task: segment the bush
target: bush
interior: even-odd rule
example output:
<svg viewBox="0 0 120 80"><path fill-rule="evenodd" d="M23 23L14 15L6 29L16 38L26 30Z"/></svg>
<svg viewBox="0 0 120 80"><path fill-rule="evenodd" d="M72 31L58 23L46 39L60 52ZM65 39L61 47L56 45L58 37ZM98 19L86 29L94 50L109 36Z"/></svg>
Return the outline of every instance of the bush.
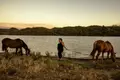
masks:
<svg viewBox="0 0 120 80"><path fill-rule="evenodd" d="M51 56L49 52L47 50L45 53L47 57L50 57Z"/></svg>
<svg viewBox="0 0 120 80"><path fill-rule="evenodd" d="M40 52L35 53L31 54L33 60L37 60L41 58L42 56Z"/></svg>

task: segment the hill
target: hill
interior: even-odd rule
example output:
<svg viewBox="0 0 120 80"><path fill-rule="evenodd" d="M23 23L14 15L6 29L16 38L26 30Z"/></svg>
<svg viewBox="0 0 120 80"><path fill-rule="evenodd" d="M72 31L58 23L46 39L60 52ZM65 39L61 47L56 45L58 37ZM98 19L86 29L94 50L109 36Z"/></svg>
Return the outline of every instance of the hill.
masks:
<svg viewBox="0 0 120 80"><path fill-rule="evenodd" d="M12 27L14 28L6 29L0 29L0 35L45 35L60 36L120 36L120 26L115 25L111 26L105 26L94 25L85 27L79 26L70 26L59 28L61 27L55 27L50 29L43 27L39 26L41 27L35 27L29 28L29 27L27 28L19 29Z"/></svg>

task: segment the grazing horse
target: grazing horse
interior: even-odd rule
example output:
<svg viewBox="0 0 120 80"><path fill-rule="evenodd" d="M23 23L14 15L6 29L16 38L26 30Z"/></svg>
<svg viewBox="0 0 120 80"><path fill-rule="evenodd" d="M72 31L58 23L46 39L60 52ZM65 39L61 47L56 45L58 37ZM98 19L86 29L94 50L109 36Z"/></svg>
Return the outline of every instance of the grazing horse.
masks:
<svg viewBox="0 0 120 80"><path fill-rule="evenodd" d="M4 38L2 41L2 49L3 51L8 52L7 48L9 47L10 48L16 48L16 55L19 48L20 50L21 55L23 55L22 52L22 48L24 48L26 52L26 55L30 54L30 50L23 40L19 39L20 38L16 39Z"/></svg>
<svg viewBox="0 0 120 80"><path fill-rule="evenodd" d="M102 62L103 60L105 51L106 53L107 51L107 58L109 58L109 54L111 53L111 58L114 63L115 61L115 56L116 52L115 54L114 49L112 45L109 41L105 41L105 42L102 40L99 40L95 41L93 45L93 49L91 53L89 54L93 57L91 58L94 59L96 51L98 51L97 55L96 56L96 61L97 61L100 54L102 53Z"/></svg>

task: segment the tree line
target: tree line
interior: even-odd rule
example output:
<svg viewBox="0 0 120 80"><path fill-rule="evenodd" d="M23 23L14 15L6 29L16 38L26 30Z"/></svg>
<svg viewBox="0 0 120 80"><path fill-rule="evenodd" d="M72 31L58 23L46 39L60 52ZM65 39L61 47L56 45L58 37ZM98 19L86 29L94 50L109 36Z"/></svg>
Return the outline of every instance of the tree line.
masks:
<svg viewBox="0 0 120 80"><path fill-rule="evenodd" d="M61 27L55 27L51 29L50 29L43 27L37 27L29 28L19 29L15 28L5 29L0 29L0 35L49 35L53 36L51 35L56 36L120 36L120 26L115 25L111 26L105 26L94 25L85 27L81 26L71 26L73 27L69 26L60 28Z"/></svg>

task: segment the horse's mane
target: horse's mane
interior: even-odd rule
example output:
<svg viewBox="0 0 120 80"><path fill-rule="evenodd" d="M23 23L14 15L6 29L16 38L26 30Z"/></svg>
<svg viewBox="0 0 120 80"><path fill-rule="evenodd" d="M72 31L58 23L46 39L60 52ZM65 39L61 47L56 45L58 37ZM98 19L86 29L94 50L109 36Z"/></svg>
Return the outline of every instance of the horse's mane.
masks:
<svg viewBox="0 0 120 80"><path fill-rule="evenodd" d="M15 39L16 40L21 41L23 45L24 48L28 49L28 47L26 43L22 40L19 38Z"/></svg>

